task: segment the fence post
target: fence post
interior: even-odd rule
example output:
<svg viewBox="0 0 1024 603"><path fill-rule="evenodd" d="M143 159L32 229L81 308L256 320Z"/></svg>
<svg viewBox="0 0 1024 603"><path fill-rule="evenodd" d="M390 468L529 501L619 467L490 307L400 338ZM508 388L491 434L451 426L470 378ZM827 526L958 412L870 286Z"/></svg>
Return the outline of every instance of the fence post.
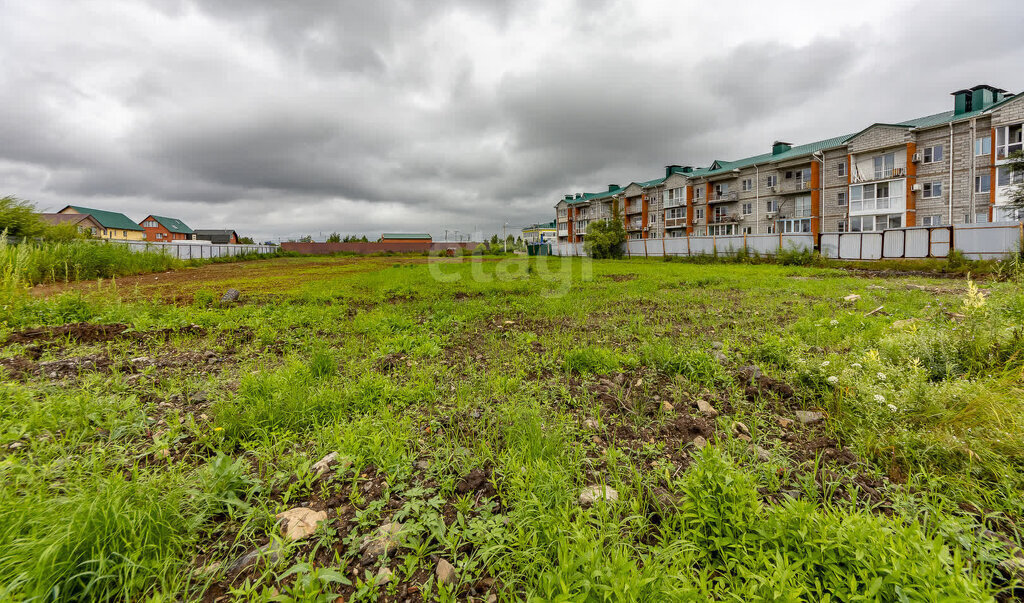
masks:
<svg viewBox="0 0 1024 603"><path fill-rule="evenodd" d="M748 253L747 244L747 234L745 231L743 234L743 246L745 254Z"/></svg>
<svg viewBox="0 0 1024 603"><path fill-rule="evenodd" d="M644 254L645 260L648 256L647 243L647 239L645 238L643 239L644 245Z"/></svg>

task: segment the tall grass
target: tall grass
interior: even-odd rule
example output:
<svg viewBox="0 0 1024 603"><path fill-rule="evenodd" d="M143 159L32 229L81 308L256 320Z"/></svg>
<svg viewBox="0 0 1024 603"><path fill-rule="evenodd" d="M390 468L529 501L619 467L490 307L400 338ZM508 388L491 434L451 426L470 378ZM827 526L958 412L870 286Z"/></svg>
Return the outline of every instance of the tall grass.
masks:
<svg viewBox="0 0 1024 603"><path fill-rule="evenodd" d="M134 251L126 245L85 241L9 244L5 237L0 237L0 277L4 291L23 285L33 285L41 283L112 277L169 270L184 265L181 261L161 251L155 250Z"/></svg>

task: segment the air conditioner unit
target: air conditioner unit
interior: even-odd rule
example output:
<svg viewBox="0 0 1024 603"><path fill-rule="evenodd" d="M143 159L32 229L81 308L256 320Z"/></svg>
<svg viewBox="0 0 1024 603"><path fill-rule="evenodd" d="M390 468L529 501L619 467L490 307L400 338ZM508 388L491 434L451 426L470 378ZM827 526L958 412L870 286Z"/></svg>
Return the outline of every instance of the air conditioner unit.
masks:
<svg viewBox="0 0 1024 603"><path fill-rule="evenodd" d="M766 215L769 218L774 218L777 214L777 212L771 211L769 212L767 212Z"/></svg>
<svg viewBox="0 0 1024 603"><path fill-rule="evenodd" d="M913 153L911 161L914 163L918 163L920 162L922 158L920 153Z"/></svg>
<svg viewBox="0 0 1024 603"><path fill-rule="evenodd" d="M911 188L912 188L912 191L917 192L922 191L923 189L923 185L921 184L913 184Z"/></svg>
<svg viewBox="0 0 1024 603"><path fill-rule="evenodd" d="M776 192L777 187L775 186L769 186L768 189L769 192L774 193Z"/></svg>

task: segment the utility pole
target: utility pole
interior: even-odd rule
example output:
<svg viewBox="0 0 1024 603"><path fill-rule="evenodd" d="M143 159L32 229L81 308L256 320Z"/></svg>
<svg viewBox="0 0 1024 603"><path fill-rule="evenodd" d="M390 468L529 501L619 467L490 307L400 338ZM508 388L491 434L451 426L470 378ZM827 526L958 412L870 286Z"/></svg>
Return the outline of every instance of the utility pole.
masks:
<svg viewBox="0 0 1024 603"><path fill-rule="evenodd" d="M503 226L503 234L504 248L504 252L507 253L507 240L506 229L509 223L505 222Z"/></svg>

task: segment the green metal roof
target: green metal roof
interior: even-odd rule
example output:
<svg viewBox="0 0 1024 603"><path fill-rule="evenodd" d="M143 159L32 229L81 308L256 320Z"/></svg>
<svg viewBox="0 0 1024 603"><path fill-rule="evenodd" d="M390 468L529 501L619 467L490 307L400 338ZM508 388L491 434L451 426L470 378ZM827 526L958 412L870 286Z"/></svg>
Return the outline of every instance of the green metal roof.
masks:
<svg viewBox="0 0 1024 603"><path fill-rule="evenodd" d="M103 227L109 229L141 231L145 230L122 213L101 210L79 206L68 205L65 209L70 208L81 214L90 214Z"/></svg>
<svg viewBox="0 0 1024 603"><path fill-rule="evenodd" d="M555 220L550 222L532 224L523 228L523 231L538 229L556 229L556 224Z"/></svg>
<svg viewBox="0 0 1024 603"><path fill-rule="evenodd" d="M149 216L165 228L172 233L193 234L193 231L182 221L178 219L153 215Z"/></svg>
<svg viewBox="0 0 1024 603"><path fill-rule="evenodd" d="M425 233L383 233L381 237L383 239L417 239L432 240L432 235Z"/></svg>

